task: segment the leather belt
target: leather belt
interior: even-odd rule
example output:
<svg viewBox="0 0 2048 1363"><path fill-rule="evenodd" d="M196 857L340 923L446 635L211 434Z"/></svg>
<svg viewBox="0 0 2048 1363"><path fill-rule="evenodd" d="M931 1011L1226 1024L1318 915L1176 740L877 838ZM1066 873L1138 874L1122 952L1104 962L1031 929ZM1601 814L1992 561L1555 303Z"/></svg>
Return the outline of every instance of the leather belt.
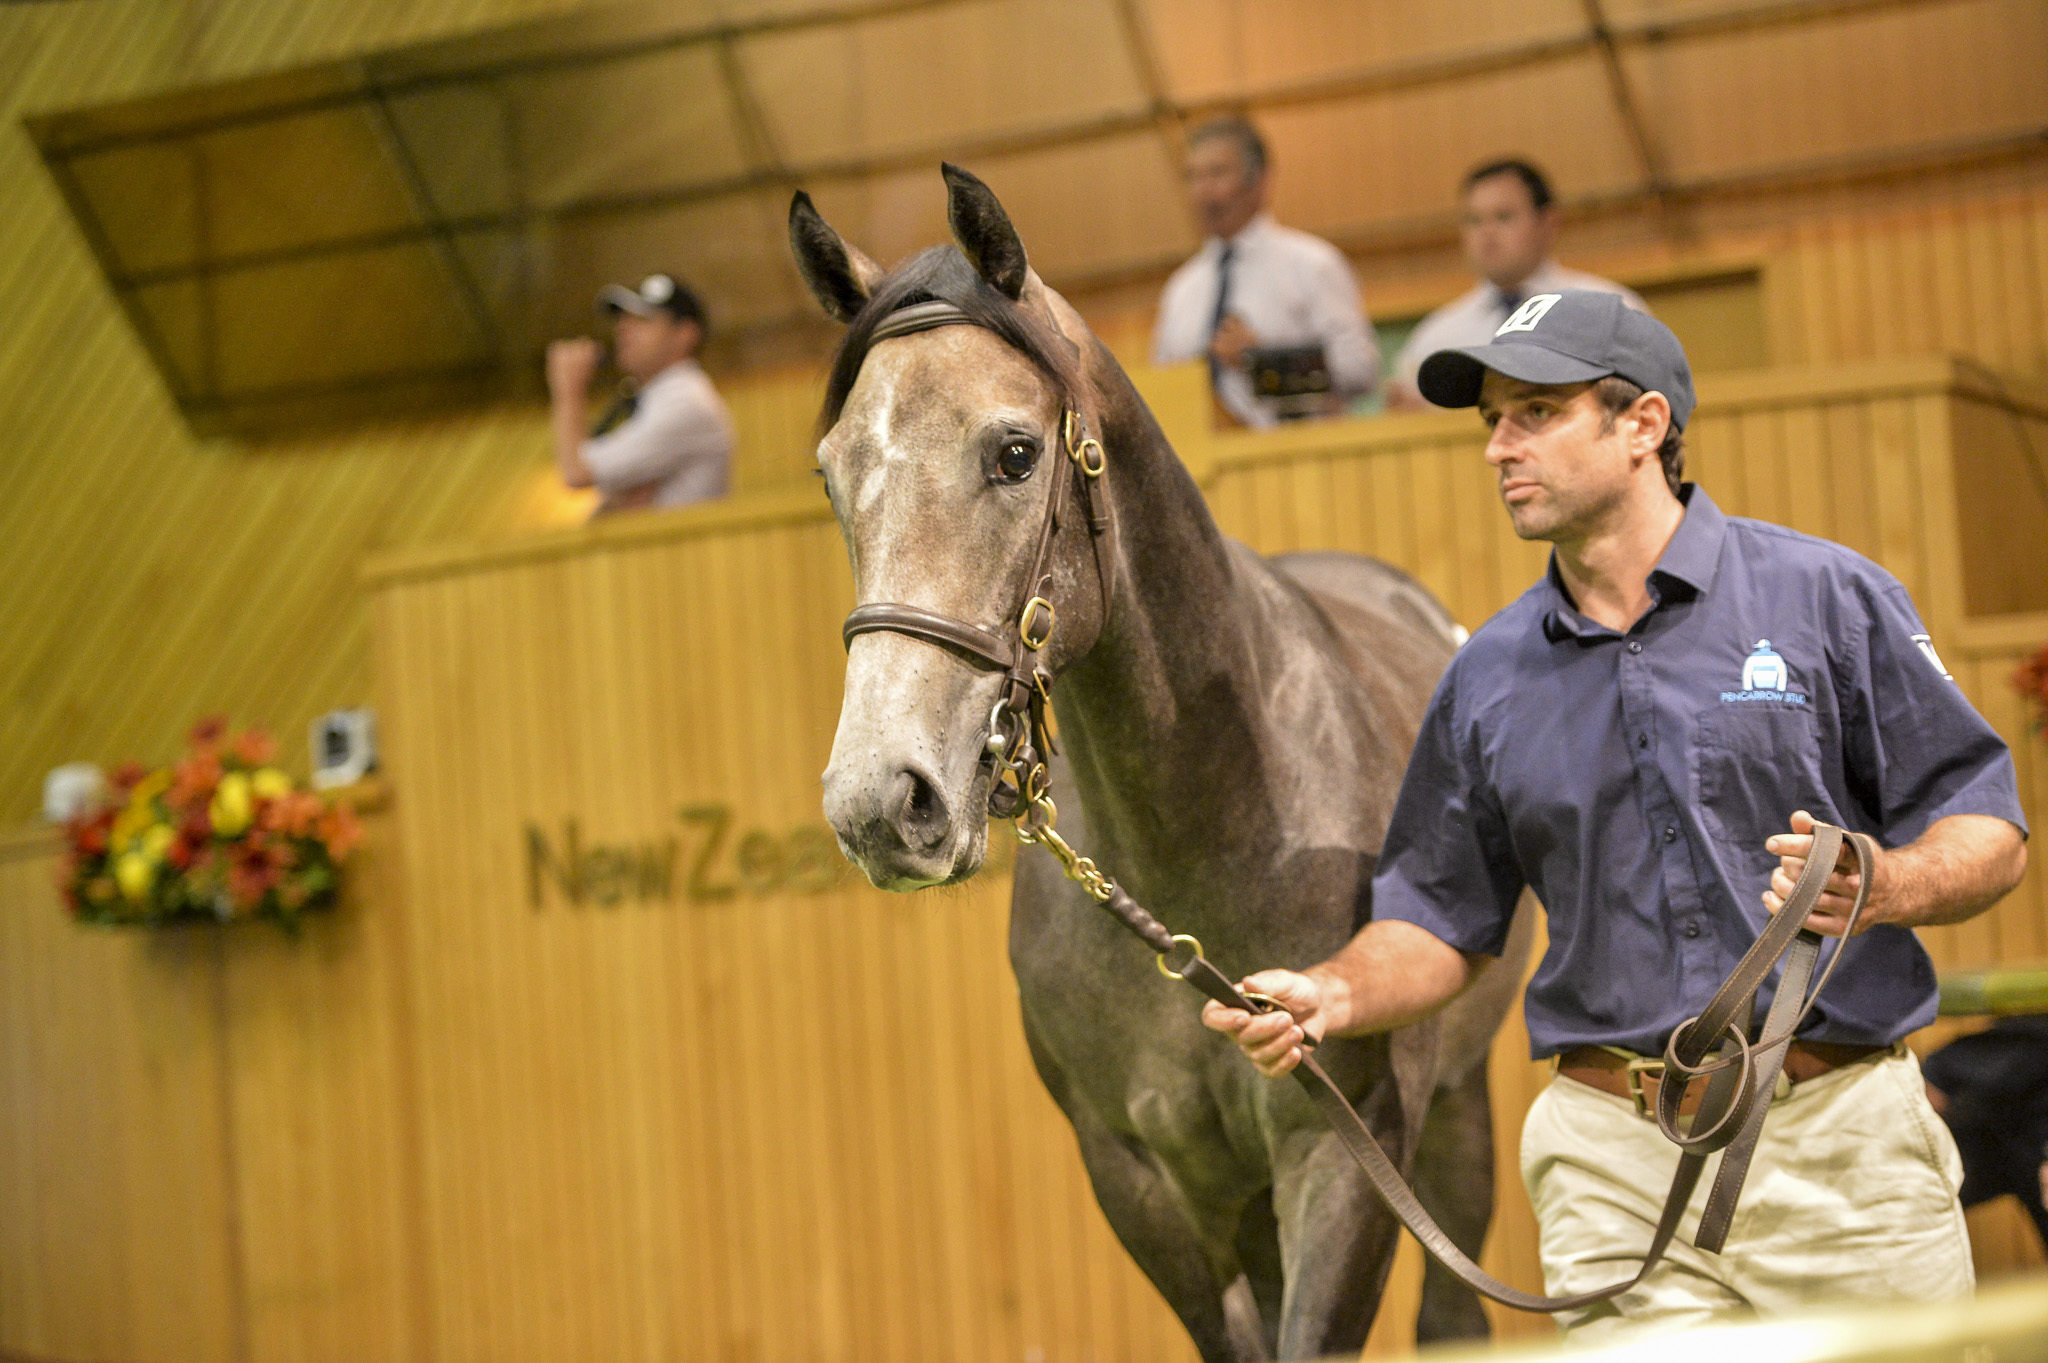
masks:
<svg viewBox="0 0 2048 1363"><path fill-rule="evenodd" d="M1649 1119L1658 1100L1665 1063L1662 1057L1642 1056L1592 1044L1569 1049L1556 1056L1556 1074L1608 1094L1632 1100L1639 1116ZM1780 1100L1797 1085L1840 1068L1890 1054L1896 1047L1796 1040L1788 1046L1773 1097ZM1679 1103L1678 1116L1692 1116L1697 1110L1704 1092L1704 1085L1689 1088Z"/></svg>

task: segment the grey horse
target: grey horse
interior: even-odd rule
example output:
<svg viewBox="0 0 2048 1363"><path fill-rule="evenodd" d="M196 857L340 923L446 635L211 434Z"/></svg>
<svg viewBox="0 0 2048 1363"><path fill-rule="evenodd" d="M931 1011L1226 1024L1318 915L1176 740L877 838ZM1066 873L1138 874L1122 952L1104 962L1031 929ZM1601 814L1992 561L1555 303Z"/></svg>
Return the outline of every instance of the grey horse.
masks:
<svg viewBox="0 0 2048 1363"><path fill-rule="evenodd" d="M798 193L789 223L799 269L828 315L849 325L828 385L817 458L851 558L859 601L909 604L1000 632L1014 629L1055 480L1073 476L1060 437L1069 408L1106 449L1107 533L1063 516L1048 549L1056 625L1045 651L1064 758L1052 767L1063 833L1175 931L1194 935L1226 972L1309 965L1339 948L1370 916L1370 879L1427 695L1455 647L1451 619L1417 582L1377 561L1332 553L1266 560L1220 534L1197 488L1123 371L1068 304L1039 280L1004 209L978 178L946 167L954 247L933 247L888 273L843 241ZM1208 1360L1309 1357L1361 1348L1382 1294L1398 1228L1295 1083L1266 1079L1198 1018L1199 997L1153 970L1151 954L1063 876L1051 856L1026 850L1015 873L1009 949L1037 1072L1070 1121L1103 1213ZM841 717L824 783L824 810L845 851L880 888L903 891L962 881L983 865L992 769L983 747L1001 679L930 640L884 630L851 641ZM1318 1054L1455 1240L1476 1256L1491 1212L1493 1167L1485 1056L1520 976L1513 962L1490 970L1443 1015L1389 1035L1328 1041ZM1425 1341L1486 1333L1477 1299L1431 1265L1417 1334ZM902 308L946 302L973 322L875 339L877 325Z"/></svg>

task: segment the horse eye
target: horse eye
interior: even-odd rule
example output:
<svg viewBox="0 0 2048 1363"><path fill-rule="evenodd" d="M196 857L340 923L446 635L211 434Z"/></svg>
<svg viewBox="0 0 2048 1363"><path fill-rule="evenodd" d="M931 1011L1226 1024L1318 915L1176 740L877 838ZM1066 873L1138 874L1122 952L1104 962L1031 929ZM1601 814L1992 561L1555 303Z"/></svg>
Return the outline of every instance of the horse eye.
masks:
<svg viewBox="0 0 2048 1363"><path fill-rule="evenodd" d="M996 469L1000 476L1009 481L1021 481L1029 476L1035 465L1038 450L1032 443L1020 440L1013 440L1005 443L999 452L996 461Z"/></svg>

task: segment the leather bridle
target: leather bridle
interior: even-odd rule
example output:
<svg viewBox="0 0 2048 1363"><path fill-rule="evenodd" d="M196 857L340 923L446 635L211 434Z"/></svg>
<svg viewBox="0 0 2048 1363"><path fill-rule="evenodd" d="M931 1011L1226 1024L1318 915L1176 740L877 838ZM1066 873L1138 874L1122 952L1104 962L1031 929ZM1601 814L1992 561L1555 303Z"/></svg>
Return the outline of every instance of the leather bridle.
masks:
<svg viewBox="0 0 2048 1363"><path fill-rule="evenodd" d="M1112 587L1102 540L1112 526L1107 498L1097 485L1107 467L1104 446L1087 434L1076 407L1063 408L1059 438L1071 478L1056 470L1020 604L1002 626L992 629L922 607L901 603L867 603L850 612L841 630L847 649L860 634L883 631L903 634L959 654L976 667L1003 673L1003 686L990 714L981 761L995 768L988 800L989 815L1004 820L1025 814L1034 789L1043 789L1046 760L1055 752L1056 732L1049 708L1053 674L1042 662L1058 617L1052 599L1052 554L1072 483L1087 520L1100 593L1101 619L1107 621ZM897 310L875 326L870 343L951 325L981 325L952 304L930 300Z"/></svg>
<svg viewBox="0 0 2048 1363"><path fill-rule="evenodd" d="M1707 1252L1720 1252L1790 1043L1842 956L1838 950L1814 982L1822 938L1806 926L1847 840L1859 865L1859 886L1841 937L1853 935L1871 886L1876 846L1868 836L1816 823L1812 850L1790 896L1700 1015L1680 1025L1668 1041L1656 1115L1660 1129L1682 1152L1650 1245L1635 1275L1590 1291L1555 1298L1519 1290L1488 1275L1435 1223L1357 1112L1304 1043L1302 1059L1292 1072L1387 1205L1428 1252L1475 1292L1513 1308L1541 1313L1577 1309L1620 1295L1646 1278L1672 1242L1710 1154L1724 1152L1693 1243ZM1276 1001L1242 991L1207 960L1194 937L1172 933L1057 832L1046 764L1056 741L1049 708L1052 674L1040 661L1054 632L1051 557L1070 479L1056 476L1019 608L1005 626L993 630L936 611L901 603L863 603L848 616L842 631L846 646L864 632L893 631L957 653L975 666L1004 673L1004 686L990 716L982 760L997 767L988 802L991 816L1014 820L1020 841L1045 847L1094 900L1156 953L1158 969L1228 1007L1258 1014L1278 1010ZM1111 525L1108 500L1098 485L1108 464L1102 443L1086 435L1076 410L1063 411L1061 440L1090 528L1105 622L1112 603L1102 540ZM950 325L981 325L951 303L926 302L899 309L874 328L874 341ZM1759 1040L1747 1039L1755 995L1782 958L1785 966ZM1679 1111L1690 1080L1708 1080L1698 1111L1687 1124Z"/></svg>

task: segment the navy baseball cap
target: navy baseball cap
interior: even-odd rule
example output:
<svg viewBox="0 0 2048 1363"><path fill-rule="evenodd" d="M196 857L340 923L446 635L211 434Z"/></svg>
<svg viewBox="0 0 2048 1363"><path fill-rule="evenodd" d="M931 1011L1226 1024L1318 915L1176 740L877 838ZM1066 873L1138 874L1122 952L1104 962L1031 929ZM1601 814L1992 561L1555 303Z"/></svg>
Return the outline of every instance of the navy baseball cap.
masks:
<svg viewBox="0 0 2048 1363"><path fill-rule="evenodd" d="M673 321L693 320L703 325L705 321L702 305L694 293L671 274L659 273L647 276L634 290L617 284L608 285L598 294L597 305L600 310L613 314L624 312L643 317L666 315Z"/></svg>
<svg viewBox="0 0 2048 1363"><path fill-rule="evenodd" d="M1668 399L1674 429L1683 429L1696 404L1691 372L1682 345L1668 327L1648 314L1629 307L1619 294L1589 290L1568 290L1529 296L1502 324L1489 344L1437 351L1424 360L1417 378L1422 395L1437 406L1453 408L1476 406L1486 370L1534 384L1570 384L1617 376Z"/></svg>

